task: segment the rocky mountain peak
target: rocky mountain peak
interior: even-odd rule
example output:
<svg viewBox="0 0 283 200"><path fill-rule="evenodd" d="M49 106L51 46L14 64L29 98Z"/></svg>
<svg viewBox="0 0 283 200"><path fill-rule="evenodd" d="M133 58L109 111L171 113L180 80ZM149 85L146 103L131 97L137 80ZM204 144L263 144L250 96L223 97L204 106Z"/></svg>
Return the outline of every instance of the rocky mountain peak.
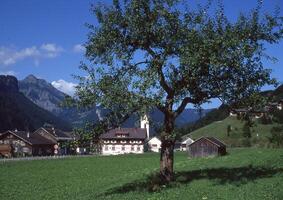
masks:
<svg viewBox="0 0 283 200"><path fill-rule="evenodd" d="M0 92L18 92L19 90L18 85L18 81L16 77L8 75L0 75Z"/></svg>
<svg viewBox="0 0 283 200"><path fill-rule="evenodd" d="M36 82L38 79L33 75L31 74L27 76L24 80L27 81L32 82Z"/></svg>

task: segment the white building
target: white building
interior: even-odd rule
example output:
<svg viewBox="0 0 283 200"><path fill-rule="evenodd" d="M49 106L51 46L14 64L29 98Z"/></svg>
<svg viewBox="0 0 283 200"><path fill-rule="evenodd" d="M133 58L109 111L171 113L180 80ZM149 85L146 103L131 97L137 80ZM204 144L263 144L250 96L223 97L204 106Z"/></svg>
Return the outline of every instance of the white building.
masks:
<svg viewBox="0 0 283 200"><path fill-rule="evenodd" d="M185 139L181 142L180 151L187 151L189 145L194 142L194 140L188 137L188 138Z"/></svg>
<svg viewBox="0 0 283 200"><path fill-rule="evenodd" d="M113 129L104 134L102 134L100 138L102 143L102 147L101 152L104 155L116 155L120 154L133 153L137 154L144 153L144 146L145 142L149 135L149 122L147 117L146 116L142 118L141 119L141 128L119 128Z"/></svg>
<svg viewBox="0 0 283 200"><path fill-rule="evenodd" d="M160 152L161 148L161 143L160 139L156 138L158 137L154 137L150 139L147 144L148 146L148 150L154 152Z"/></svg>

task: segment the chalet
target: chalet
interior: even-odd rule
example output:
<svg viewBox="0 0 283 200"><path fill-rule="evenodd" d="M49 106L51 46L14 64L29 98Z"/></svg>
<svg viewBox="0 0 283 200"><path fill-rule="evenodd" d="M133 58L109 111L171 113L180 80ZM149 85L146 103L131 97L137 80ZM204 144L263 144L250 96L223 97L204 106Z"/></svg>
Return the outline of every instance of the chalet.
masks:
<svg viewBox="0 0 283 200"><path fill-rule="evenodd" d="M146 141L149 137L149 122L147 118L148 117L142 117L141 120L141 128L119 128L113 129L105 133L100 136L101 142L101 151L102 155L113 155L131 153L139 154L144 152L144 146Z"/></svg>
<svg viewBox="0 0 283 200"><path fill-rule="evenodd" d="M161 148L161 140L157 137L155 136L148 140L147 144L148 148L148 151L156 152L160 152Z"/></svg>
<svg viewBox="0 0 283 200"><path fill-rule="evenodd" d="M45 156L54 155L54 148L56 144L56 142L48 139L40 135L35 133L31 133L23 131L19 131L15 130L16 131L7 131L0 136L0 144L2 144L11 145L11 146L13 150L12 154L16 155L31 156L29 155L38 156Z"/></svg>
<svg viewBox="0 0 283 200"><path fill-rule="evenodd" d="M201 137L194 142L189 145L188 152L191 157L197 157L216 156L225 155L226 153L226 146L224 143L217 139L213 137Z"/></svg>
<svg viewBox="0 0 283 200"><path fill-rule="evenodd" d="M37 129L34 133L42 136L49 140L53 141L53 142L57 143L58 147L58 154L62 155L69 154L70 150L70 149L65 146L66 142L73 141L74 139L71 133L62 131L63 130L56 129L53 127L42 127L38 129Z"/></svg>

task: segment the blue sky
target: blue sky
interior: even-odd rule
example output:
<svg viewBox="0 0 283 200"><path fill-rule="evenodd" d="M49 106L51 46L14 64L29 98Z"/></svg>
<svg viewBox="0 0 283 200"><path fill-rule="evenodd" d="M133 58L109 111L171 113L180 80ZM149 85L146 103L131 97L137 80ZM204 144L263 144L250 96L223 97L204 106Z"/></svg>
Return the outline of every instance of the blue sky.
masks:
<svg viewBox="0 0 283 200"><path fill-rule="evenodd" d="M85 23L97 24L96 20L90 11L90 5L104 1L73 0L0 0L0 74L10 74L15 75L18 79L22 79L31 73L52 83L58 88L67 92L71 92L73 84L77 82L72 78L71 74L80 74L81 72L78 68L80 61L84 59L83 54L84 51L81 45L86 42L88 30L85 26ZM267 54L277 57L278 63L264 62L266 67L273 70L272 75L282 83L283 81L283 41L278 44L267 47ZM257 1L255 0L224 0L225 12L230 19L235 19L240 11L246 11L255 6ZM275 6L278 5L283 9L283 0L265 0L263 9L264 11L273 12ZM214 107L218 105L215 100L213 103L204 107ZM188 1L194 4L199 1Z"/></svg>

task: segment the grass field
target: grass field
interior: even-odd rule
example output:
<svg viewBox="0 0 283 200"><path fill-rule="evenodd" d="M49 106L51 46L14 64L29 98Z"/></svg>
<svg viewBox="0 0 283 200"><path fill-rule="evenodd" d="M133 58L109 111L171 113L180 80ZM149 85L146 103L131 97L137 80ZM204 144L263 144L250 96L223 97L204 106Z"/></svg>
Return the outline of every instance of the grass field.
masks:
<svg viewBox="0 0 283 200"><path fill-rule="evenodd" d="M243 121L239 120L235 117L228 117L222 121L217 121L210 124L206 126L196 130L189 134L194 139L196 139L202 136L213 136L219 138L219 139L224 141L228 146L241 146L242 144L243 135L242 130L244 123ZM278 124L262 124L257 121L259 120L257 120L254 127L252 127L251 142L256 145L264 146L268 145L268 136L272 136L270 132L273 127L277 125ZM227 135L227 128L228 124L232 126L232 130L229 137Z"/></svg>
<svg viewBox="0 0 283 200"><path fill-rule="evenodd" d="M156 192L149 192L147 188L155 182L148 178L151 173L158 170L159 162L159 154L127 155L118 156L74 158L57 160L23 161L6 163L0 162L0 199L6 200L13 199L108 199L149 199L153 200L162 199L212 199L219 200L223 199L256 200L274 199L283 200L283 149L254 149L229 149L229 154L223 157L207 158L188 159L185 153L176 153L175 161L176 181L168 186L161 186L160 190Z"/></svg>

